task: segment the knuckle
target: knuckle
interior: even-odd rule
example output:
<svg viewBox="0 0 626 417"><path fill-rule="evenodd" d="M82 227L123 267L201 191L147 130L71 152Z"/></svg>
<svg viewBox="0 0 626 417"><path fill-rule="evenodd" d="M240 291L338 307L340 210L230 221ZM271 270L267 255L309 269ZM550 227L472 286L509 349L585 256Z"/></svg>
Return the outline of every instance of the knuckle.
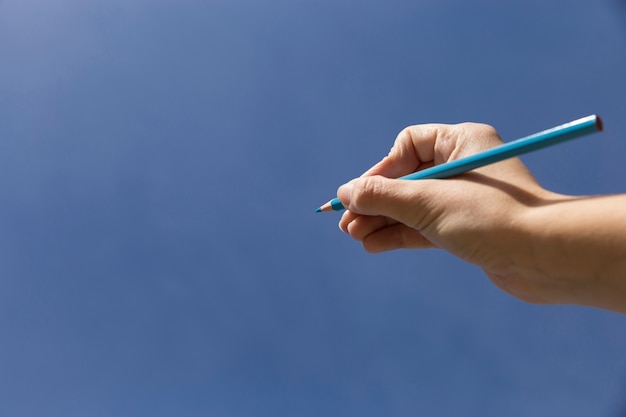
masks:
<svg viewBox="0 0 626 417"><path fill-rule="evenodd" d="M436 137L441 126L438 124L418 124L407 126L398 133L394 142L394 148L403 149L412 149L416 143L420 138L431 137Z"/></svg>
<svg viewBox="0 0 626 417"><path fill-rule="evenodd" d="M492 126L488 124L471 122L464 122L455 126L457 132L455 136L457 139L455 143L455 154L460 155L468 153L474 153L483 149L490 148L499 144L502 142L496 129Z"/></svg>
<svg viewBox="0 0 626 417"><path fill-rule="evenodd" d="M499 136L496 130L493 126L486 124L476 124L476 129L478 134L482 137L487 139L491 139L498 138Z"/></svg>
<svg viewBox="0 0 626 417"><path fill-rule="evenodd" d="M380 194L381 186L377 177L374 176L362 178L354 188L352 192L351 205L352 209L364 214L368 212L377 194Z"/></svg>
<svg viewBox="0 0 626 417"><path fill-rule="evenodd" d="M467 122L462 124L462 127L467 131L472 133L472 136L480 138L490 138L499 137L497 130L491 125L482 123Z"/></svg>
<svg viewBox="0 0 626 417"><path fill-rule="evenodd" d="M392 146L388 154L389 156L401 154L403 153L405 148L412 144L413 140L413 130L416 126L407 126L398 133Z"/></svg>

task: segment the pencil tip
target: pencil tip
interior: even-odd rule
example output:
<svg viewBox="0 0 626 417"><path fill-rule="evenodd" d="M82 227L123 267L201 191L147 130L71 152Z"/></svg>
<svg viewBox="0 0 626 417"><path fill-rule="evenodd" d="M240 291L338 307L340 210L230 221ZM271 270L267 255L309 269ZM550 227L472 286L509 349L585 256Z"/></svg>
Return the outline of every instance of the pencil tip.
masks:
<svg viewBox="0 0 626 417"><path fill-rule="evenodd" d="M330 202L328 202L324 204L314 211L317 213L322 212L327 212L332 211L332 208Z"/></svg>

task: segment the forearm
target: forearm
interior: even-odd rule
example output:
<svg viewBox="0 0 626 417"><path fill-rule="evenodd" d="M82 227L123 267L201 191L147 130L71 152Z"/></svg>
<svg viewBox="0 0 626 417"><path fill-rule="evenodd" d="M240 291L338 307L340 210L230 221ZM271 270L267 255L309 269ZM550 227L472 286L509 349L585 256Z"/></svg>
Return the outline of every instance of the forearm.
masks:
<svg viewBox="0 0 626 417"><path fill-rule="evenodd" d="M620 195L596 197L567 197L555 195L551 201L528 210L526 220L527 228L530 237L528 247L518 258L516 264L519 271L524 275L536 274L542 277L542 292L548 300L560 303L580 304L609 309L626 313L626 195Z"/></svg>

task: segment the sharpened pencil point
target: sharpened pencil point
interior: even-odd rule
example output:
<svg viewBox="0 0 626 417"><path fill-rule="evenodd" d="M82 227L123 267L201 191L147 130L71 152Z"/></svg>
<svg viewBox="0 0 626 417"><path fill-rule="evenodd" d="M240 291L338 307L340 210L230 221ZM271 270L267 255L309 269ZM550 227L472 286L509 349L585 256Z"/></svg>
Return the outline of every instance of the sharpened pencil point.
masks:
<svg viewBox="0 0 626 417"><path fill-rule="evenodd" d="M329 212L333 211L333 206L332 208L331 202L327 202L314 211L317 213L322 212Z"/></svg>
<svg viewBox="0 0 626 417"><path fill-rule="evenodd" d="M317 212L332 212L344 210L344 207L338 198L335 198L331 200L324 204L315 211Z"/></svg>

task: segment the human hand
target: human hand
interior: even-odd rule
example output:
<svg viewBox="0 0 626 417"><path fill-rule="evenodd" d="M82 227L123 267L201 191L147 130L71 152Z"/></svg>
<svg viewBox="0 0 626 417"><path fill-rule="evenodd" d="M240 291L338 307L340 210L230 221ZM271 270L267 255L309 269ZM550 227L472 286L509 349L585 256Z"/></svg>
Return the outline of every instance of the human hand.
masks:
<svg viewBox="0 0 626 417"><path fill-rule="evenodd" d="M450 179L406 181L393 179L428 167L474 154L502 143L496 131L488 125L466 123L457 125L419 125L406 128L399 134L389 155L358 178L338 188L338 197L346 208L339 225L342 230L361 242L368 252L379 252L403 248L441 248L469 262L480 266L498 287L525 301L540 303L572 303L598 306L626 312L626 289L620 280L626 269L626 262L615 264L611 259L623 259L623 252L607 250L607 243L589 232L603 228L608 236L622 220L597 213L608 204L616 205L615 213L624 212L625 196L595 201L552 193L542 188L519 159L508 159ZM611 279L592 287L591 282L601 282L598 271L610 271ZM621 239L622 233L610 238L612 243ZM607 221L588 224L599 217ZM609 262L617 266L606 269Z"/></svg>
<svg viewBox="0 0 626 417"><path fill-rule="evenodd" d="M416 171L474 154L502 143L496 131L488 125L466 123L455 125L428 124L408 127L399 134L388 156L362 175L339 188L338 197L346 209L338 225L342 230L361 242L368 252L379 252L403 248L441 248L462 259L479 266L498 287L522 300L535 303L587 305L626 313L626 194L584 197L576 197L553 193L541 187L519 159L513 158L483 167L456 177L443 180L400 180L394 179Z"/></svg>
<svg viewBox="0 0 626 417"><path fill-rule="evenodd" d="M500 137L491 126L472 123L455 125L419 125L406 128L398 136L388 156L358 178L339 188L338 197L347 209L340 222L340 228L362 243L367 251L376 252L402 248L418 248L437 247L445 249L470 262L481 264L490 256L477 244L480 237L493 239L492 234L506 232L515 222L520 210L548 196L521 162L517 159L506 160L451 179L409 181L392 179L435 165L465 157L502 144Z"/></svg>

